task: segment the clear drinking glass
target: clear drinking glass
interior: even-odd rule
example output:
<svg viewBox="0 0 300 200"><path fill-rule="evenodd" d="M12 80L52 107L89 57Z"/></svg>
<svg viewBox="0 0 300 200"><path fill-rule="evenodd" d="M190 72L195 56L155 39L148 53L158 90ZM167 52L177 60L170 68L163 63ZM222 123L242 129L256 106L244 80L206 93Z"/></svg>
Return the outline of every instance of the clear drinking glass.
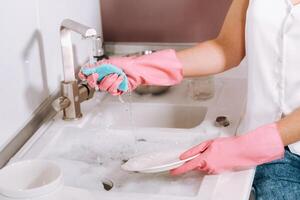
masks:
<svg viewBox="0 0 300 200"><path fill-rule="evenodd" d="M206 100L212 98L214 95L214 89L215 91L214 84L214 77L212 76L207 76L203 77L191 78L189 79L188 88L189 96L194 100Z"/></svg>

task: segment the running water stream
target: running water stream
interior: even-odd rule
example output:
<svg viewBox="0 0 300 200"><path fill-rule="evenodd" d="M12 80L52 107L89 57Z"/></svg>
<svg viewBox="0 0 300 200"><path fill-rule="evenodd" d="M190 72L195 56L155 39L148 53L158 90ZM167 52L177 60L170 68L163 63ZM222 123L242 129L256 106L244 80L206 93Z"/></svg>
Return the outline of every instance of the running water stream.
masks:
<svg viewBox="0 0 300 200"><path fill-rule="evenodd" d="M96 53L96 37L92 37L87 40L90 40L89 55L89 64L92 65L96 63L96 58L95 60L94 56Z"/></svg>
<svg viewBox="0 0 300 200"><path fill-rule="evenodd" d="M126 106L126 111L128 111L129 120L130 124L132 137L134 141L134 154L138 153L137 152L137 144L136 131L135 120L134 122L132 103L132 93L131 91L127 93L129 97L127 102L126 103L121 95L118 97L120 102L124 105ZM96 42L97 38L96 37L92 37L87 40L90 40L89 58L89 64L90 66L94 65L97 61L94 56L96 52L96 47L97 43ZM97 86L96 89L97 90L98 90Z"/></svg>
<svg viewBox="0 0 300 200"><path fill-rule="evenodd" d="M119 100L122 104L126 106L126 112L128 112L130 126L131 132L132 137L134 141L134 145L133 150L134 148L134 154L138 153L137 152L137 142L136 131L136 127L135 123L133 110L132 103L133 103L132 96L132 91L128 92L128 102L124 101L125 100L121 97L123 96L119 96Z"/></svg>

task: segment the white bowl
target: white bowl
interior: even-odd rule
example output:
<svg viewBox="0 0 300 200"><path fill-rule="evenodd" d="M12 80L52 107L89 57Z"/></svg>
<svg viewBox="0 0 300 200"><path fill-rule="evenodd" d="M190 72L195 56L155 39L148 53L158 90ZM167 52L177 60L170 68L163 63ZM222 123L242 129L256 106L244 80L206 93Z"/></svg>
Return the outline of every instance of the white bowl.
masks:
<svg viewBox="0 0 300 200"><path fill-rule="evenodd" d="M39 197L48 194L57 190L62 187L63 183L62 176L62 172L59 166L53 162L42 160L29 160L17 162L7 166L0 170L0 194L12 198L30 198Z"/></svg>

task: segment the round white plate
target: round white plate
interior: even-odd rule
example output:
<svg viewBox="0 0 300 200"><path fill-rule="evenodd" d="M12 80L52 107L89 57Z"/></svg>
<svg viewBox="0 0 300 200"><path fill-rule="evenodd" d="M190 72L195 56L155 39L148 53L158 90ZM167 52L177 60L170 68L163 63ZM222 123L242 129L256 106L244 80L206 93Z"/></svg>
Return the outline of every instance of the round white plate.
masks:
<svg viewBox="0 0 300 200"><path fill-rule="evenodd" d="M123 170L132 172L147 173L155 173L167 171L174 169L180 166L186 162L195 158L200 155L199 154L184 160L180 160L179 158L180 154L184 151L180 151L176 150L178 151L155 152L137 156L130 159L124 164L121 167Z"/></svg>

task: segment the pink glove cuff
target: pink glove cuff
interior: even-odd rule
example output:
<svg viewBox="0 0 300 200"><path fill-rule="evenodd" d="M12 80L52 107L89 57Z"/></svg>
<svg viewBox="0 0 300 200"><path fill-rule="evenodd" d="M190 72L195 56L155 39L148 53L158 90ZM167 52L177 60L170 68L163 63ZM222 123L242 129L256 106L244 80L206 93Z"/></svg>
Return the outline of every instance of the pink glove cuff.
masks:
<svg viewBox="0 0 300 200"><path fill-rule="evenodd" d="M284 146L276 123L271 123L273 124L266 125L258 128L248 134L243 135L238 137L237 140L243 141L244 147L244 151L251 151L251 155L255 155L255 164L257 165L272 161L278 159L282 158L284 155Z"/></svg>
<svg viewBox="0 0 300 200"><path fill-rule="evenodd" d="M211 174L216 174L227 171L248 169L248 168L282 158L284 154L284 146L276 124L274 123L260 127L243 135L234 137L220 138L202 143L187 151L180 156L182 160L200 153L199 156L176 169L171 172L174 176L195 169Z"/></svg>
<svg viewBox="0 0 300 200"><path fill-rule="evenodd" d="M136 59L135 58L135 62L136 67L147 62L144 62L150 60L149 66L149 70L143 71L143 76L141 77L145 77L142 83L142 84L157 85L166 86L170 86L178 84L182 81L183 77L183 67L179 60L178 59L176 53L176 51L172 49L166 49L168 50L164 50L140 57ZM148 72L150 74L147 76ZM163 58L165 59L160 59Z"/></svg>

